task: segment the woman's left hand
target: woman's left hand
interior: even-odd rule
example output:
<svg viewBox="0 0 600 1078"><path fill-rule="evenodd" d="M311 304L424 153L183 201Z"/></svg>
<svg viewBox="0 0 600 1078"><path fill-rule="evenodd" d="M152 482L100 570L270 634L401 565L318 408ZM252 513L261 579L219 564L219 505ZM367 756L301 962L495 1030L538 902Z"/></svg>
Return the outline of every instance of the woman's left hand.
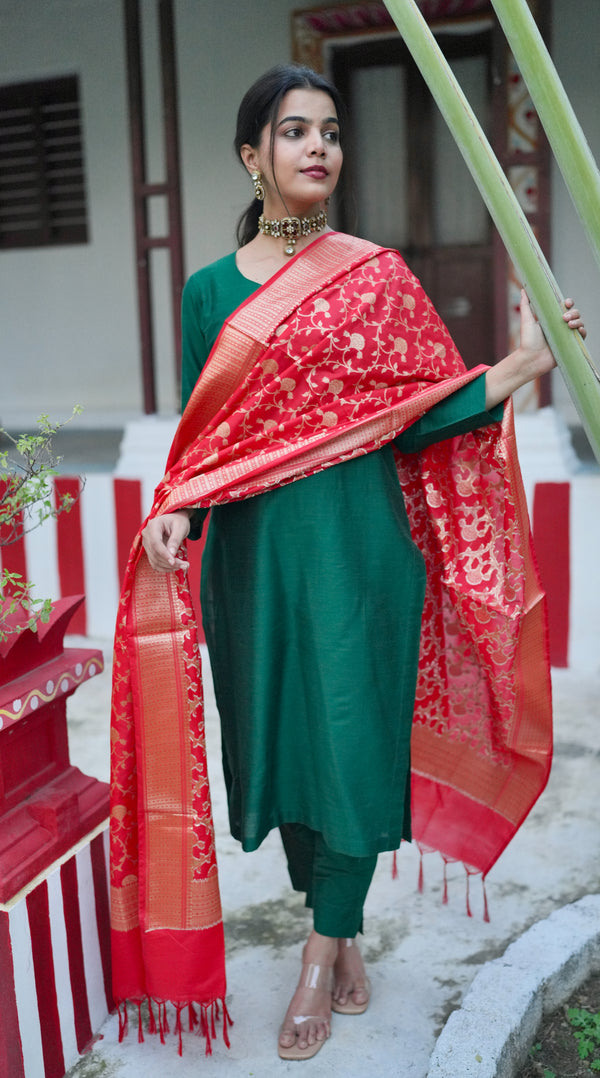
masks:
<svg viewBox="0 0 600 1078"><path fill-rule="evenodd" d="M538 378L552 370L557 364L543 332L532 310L524 289L521 294L520 319L520 343L516 350L489 370L486 375L486 407L490 410L525 384ZM586 330L579 311L573 304L573 300L569 298L564 301L566 309L563 315L563 319L571 330L578 330L583 339L586 335Z"/></svg>
<svg viewBox="0 0 600 1078"><path fill-rule="evenodd" d="M556 365L556 361L545 338L540 324L533 314L527 294L523 289L521 295L520 318L520 343L519 350L524 354L522 358L523 370L527 382L546 373ZM584 339L587 332L578 309L574 307L574 301L568 297L565 301L566 310L563 314L563 319L572 330L578 330Z"/></svg>
<svg viewBox="0 0 600 1078"><path fill-rule="evenodd" d="M585 339L587 335L587 331L582 318L578 309L573 306L574 301L568 297L565 301L565 306L567 307L567 311L563 314L563 320L568 323L569 328L578 330L582 338Z"/></svg>

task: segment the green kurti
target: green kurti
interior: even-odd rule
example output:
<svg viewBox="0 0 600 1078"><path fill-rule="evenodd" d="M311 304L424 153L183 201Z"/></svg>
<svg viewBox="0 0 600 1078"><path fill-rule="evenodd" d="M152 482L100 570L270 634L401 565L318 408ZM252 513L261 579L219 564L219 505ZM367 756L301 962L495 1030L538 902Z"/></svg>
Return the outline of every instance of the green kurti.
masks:
<svg viewBox="0 0 600 1078"><path fill-rule="evenodd" d="M258 847L268 832L282 823L297 822L323 833L329 847L359 858L398 847L402 838L410 837L410 740L425 582L424 560L412 539L390 444L384 448L243 501L212 508L202 568L202 613L222 728L223 758L232 833L248 851ZM260 286L239 274L234 253L192 275L183 296L183 401L185 405L225 319ZM407 453L502 418L502 407L486 412L484 377L480 377L436 406L395 441L400 450Z"/></svg>

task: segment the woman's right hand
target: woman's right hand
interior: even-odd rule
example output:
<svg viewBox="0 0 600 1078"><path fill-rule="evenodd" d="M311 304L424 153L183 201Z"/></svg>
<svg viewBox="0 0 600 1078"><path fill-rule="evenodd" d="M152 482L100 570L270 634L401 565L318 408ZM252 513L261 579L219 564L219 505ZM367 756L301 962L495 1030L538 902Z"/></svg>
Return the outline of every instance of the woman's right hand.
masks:
<svg viewBox="0 0 600 1078"><path fill-rule="evenodd" d="M142 533L142 541L151 567L158 572L173 572L179 569L188 570L189 563L177 557L177 552L190 531L190 515L192 510L183 509L157 516L148 522Z"/></svg>

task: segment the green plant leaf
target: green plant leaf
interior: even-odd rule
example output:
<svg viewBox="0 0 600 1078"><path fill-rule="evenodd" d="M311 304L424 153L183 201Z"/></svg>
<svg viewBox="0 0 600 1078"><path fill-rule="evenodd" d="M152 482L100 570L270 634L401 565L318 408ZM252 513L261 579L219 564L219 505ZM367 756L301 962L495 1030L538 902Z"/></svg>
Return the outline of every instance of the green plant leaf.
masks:
<svg viewBox="0 0 600 1078"><path fill-rule="evenodd" d="M12 450L0 452L0 524L4 526L0 545L9 545L50 518L69 511L76 499L69 493L55 500L52 479L58 474L56 466L62 459L54 453L53 440L73 418L82 412L78 405L73 410L72 416L63 423L51 423L48 416L44 414L37 418L38 432L34 434L23 434L15 438L0 426L0 434L11 443Z"/></svg>

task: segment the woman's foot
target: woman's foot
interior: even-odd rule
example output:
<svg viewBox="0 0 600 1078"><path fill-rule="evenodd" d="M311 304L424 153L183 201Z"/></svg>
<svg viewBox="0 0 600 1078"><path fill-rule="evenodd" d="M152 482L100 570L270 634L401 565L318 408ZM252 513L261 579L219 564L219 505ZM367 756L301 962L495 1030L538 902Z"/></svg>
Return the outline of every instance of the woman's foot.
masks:
<svg viewBox="0 0 600 1078"><path fill-rule="evenodd" d="M279 1038L279 1056L284 1059L308 1059L317 1053L330 1034L332 990L334 980L333 967L338 951L337 940L323 936L313 931L303 950L302 969L300 979L283 1022Z"/></svg>
<svg viewBox="0 0 600 1078"><path fill-rule="evenodd" d="M332 1004L332 1008L336 1013L349 1014L360 1014L367 1010L370 998L370 983L366 975L362 958L355 940L342 938L338 941L338 951L334 966L334 974L335 980Z"/></svg>

